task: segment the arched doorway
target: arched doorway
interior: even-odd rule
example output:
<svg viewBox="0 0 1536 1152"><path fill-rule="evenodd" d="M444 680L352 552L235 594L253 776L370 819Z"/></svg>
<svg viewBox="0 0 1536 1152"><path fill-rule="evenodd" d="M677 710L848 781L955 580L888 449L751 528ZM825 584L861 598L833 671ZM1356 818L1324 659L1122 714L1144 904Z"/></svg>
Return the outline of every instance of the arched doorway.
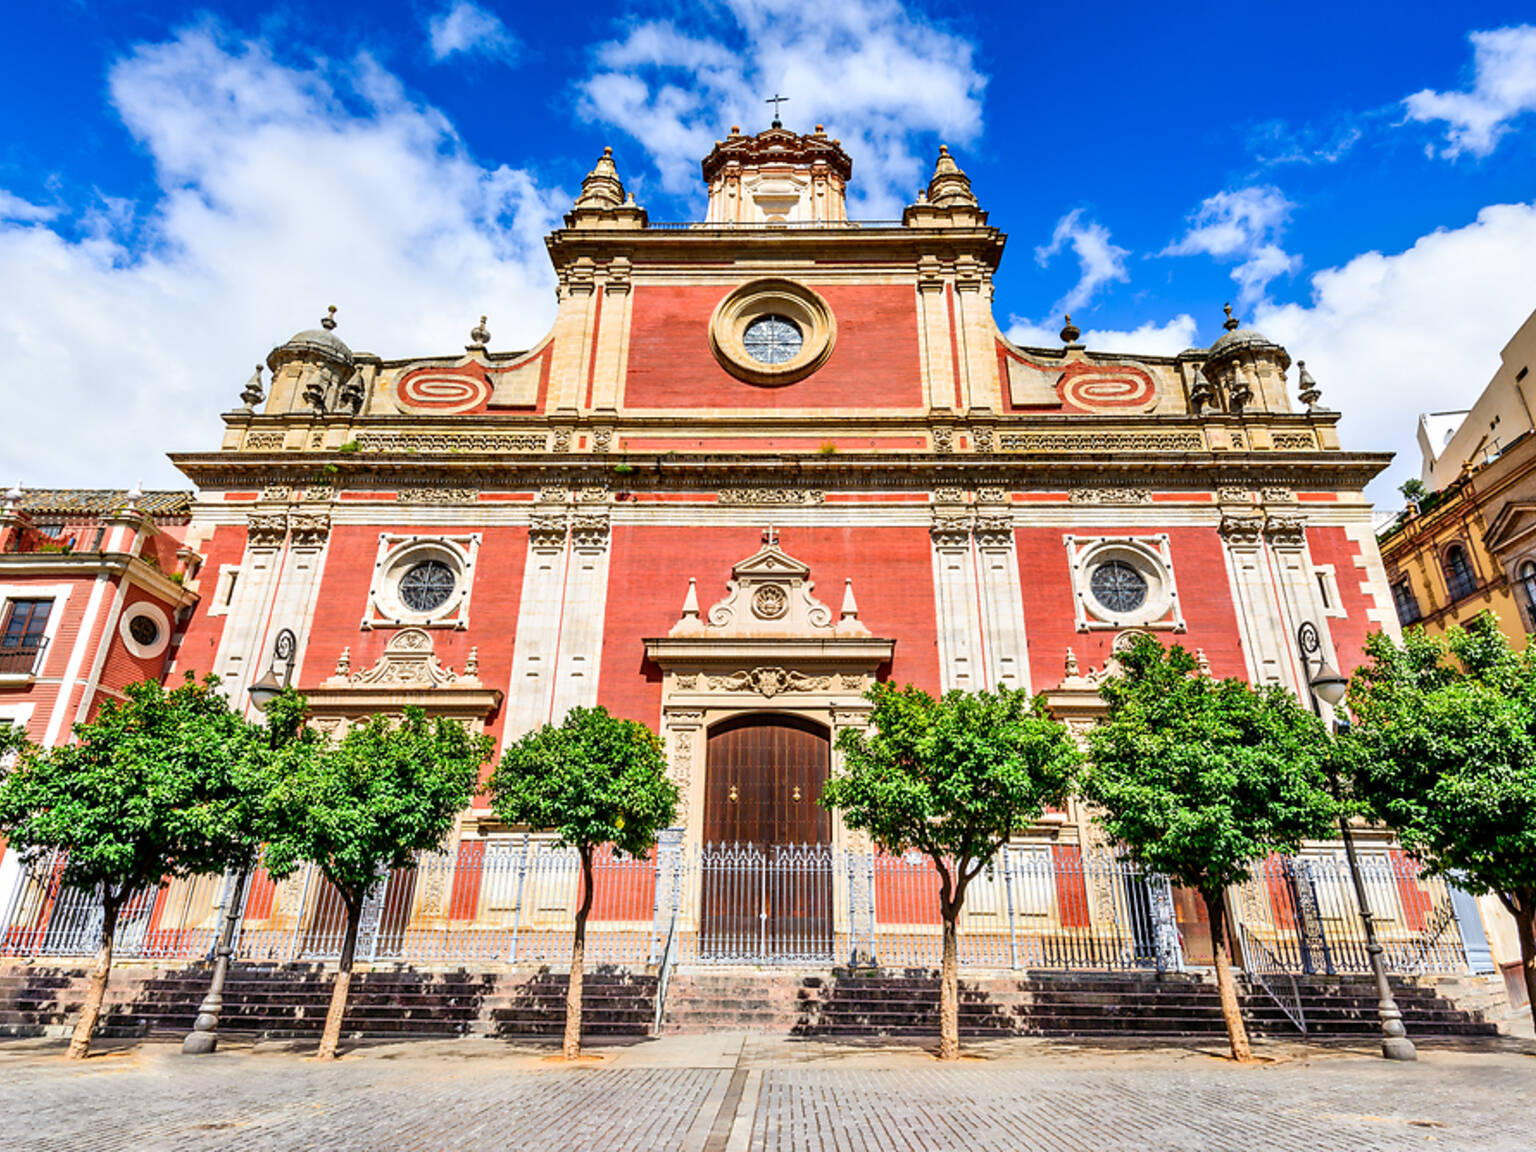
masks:
<svg viewBox="0 0 1536 1152"><path fill-rule="evenodd" d="M726 720L710 729L707 744L702 864L701 953L710 958L766 961L830 959L833 944L831 818L818 802L830 768L830 743L826 727L800 717L777 714L751 714Z"/></svg>

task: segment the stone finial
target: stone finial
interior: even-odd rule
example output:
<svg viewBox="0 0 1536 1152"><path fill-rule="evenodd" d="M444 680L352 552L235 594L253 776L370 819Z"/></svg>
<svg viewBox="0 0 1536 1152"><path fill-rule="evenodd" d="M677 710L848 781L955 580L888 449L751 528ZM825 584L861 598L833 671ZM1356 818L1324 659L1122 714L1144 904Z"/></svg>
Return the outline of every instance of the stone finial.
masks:
<svg viewBox="0 0 1536 1152"><path fill-rule="evenodd" d="M1320 391L1315 380L1306 368L1304 361L1298 361L1299 376L1298 381L1300 390L1298 396L1302 403L1306 404L1309 411L1314 410L1320 397Z"/></svg>
<svg viewBox="0 0 1536 1152"><path fill-rule="evenodd" d="M144 494L142 487L142 481L138 481L126 494L126 510L137 511Z"/></svg>
<svg viewBox="0 0 1536 1152"><path fill-rule="evenodd" d="M336 662L334 673L335 677L344 679L350 675L351 667L350 646L343 648Z"/></svg>
<svg viewBox="0 0 1536 1152"><path fill-rule="evenodd" d="M474 646L470 650L466 658L464 666L464 677L477 677L479 668L478 647Z"/></svg>
<svg viewBox="0 0 1536 1152"><path fill-rule="evenodd" d="M682 619L687 620L698 620L700 612L695 578L689 578L689 585L682 611Z"/></svg>
<svg viewBox="0 0 1536 1152"><path fill-rule="evenodd" d="M1074 678L1080 675L1078 660L1073 649L1069 647L1065 651L1064 670L1064 675L1068 678Z"/></svg>
<svg viewBox="0 0 1536 1152"><path fill-rule="evenodd" d="M1060 332L1060 336L1064 343L1070 346L1077 343L1081 334L1079 328L1073 324L1070 314L1064 316L1065 324Z"/></svg>
<svg viewBox="0 0 1536 1152"><path fill-rule="evenodd" d="M845 587L841 610L841 620L847 620L857 619L859 614L853 591L851 578L845 578Z"/></svg>
<svg viewBox="0 0 1536 1152"><path fill-rule="evenodd" d="M1210 677L1212 673L1210 663L1202 648L1197 648L1196 657L1197 670L1200 676Z"/></svg>
<svg viewBox="0 0 1536 1152"><path fill-rule="evenodd" d="M18 479L16 484L4 493L4 507L7 512L16 512L24 495L22 484Z"/></svg>
<svg viewBox="0 0 1536 1152"><path fill-rule="evenodd" d="M1230 303L1226 303L1223 308L1226 318L1222 326L1224 330L1229 332L1237 330L1240 325L1240 320L1233 316L1233 311Z"/></svg>
<svg viewBox="0 0 1536 1152"><path fill-rule="evenodd" d="M1195 414L1200 415L1205 407L1214 403L1216 396L1214 388L1202 369L1195 367L1191 385L1190 398Z"/></svg>
<svg viewBox="0 0 1536 1152"><path fill-rule="evenodd" d="M328 306L327 315L320 322L322 327L327 331L335 330L337 323L334 317L338 307L334 305Z"/></svg>
<svg viewBox="0 0 1536 1152"><path fill-rule="evenodd" d="M613 160L611 147L605 147L602 154L589 174L584 178L581 191L574 204L575 209L594 209L599 210L619 208L624 205L626 194Z"/></svg>
<svg viewBox="0 0 1536 1152"><path fill-rule="evenodd" d="M484 350L491 338L491 334L486 326L487 317L482 314L477 325L470 330L470 344L466 345L466 350Z"/></svg>
<svg viewBox="0 0 1536 1152"><path fill-rule="evenodd" d="M978 207L978 202L972 190L969 179L956 163L945 145L940 145L933 175L927 189L928 201L937 208Z"/></svg>
<svg viewBox="0 0 1536 1152"><path fill-rule="evenodd" d="M258 363L252 376L247 382L240 395L246 409L251 410L264 399L263 376L263 365Z"/></svg>

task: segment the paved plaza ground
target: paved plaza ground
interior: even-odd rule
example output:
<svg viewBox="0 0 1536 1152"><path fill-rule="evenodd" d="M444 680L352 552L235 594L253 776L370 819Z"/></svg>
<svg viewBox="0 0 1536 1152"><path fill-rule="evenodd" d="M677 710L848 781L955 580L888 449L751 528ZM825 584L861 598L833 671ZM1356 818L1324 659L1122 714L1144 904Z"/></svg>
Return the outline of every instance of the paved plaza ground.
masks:
<svg viewBox="0 0 1536 1152"><path fill-rule="evenodd" d="M1021 1040L975 1045L960 1064L942 1065L918 1047L809 1043L737 1032L591 1048L591 1059L572 1067L551 1058L550 1048L481 1039L361 1046L329 1066L308 1058L313 1045L233 1044L208 1059L184 1059L172 1043L105 1044L84 1066L65 1062L62 1041L0 1042L0 1114L6 1119L6 1149L69 1152L181 1150L449 1150L761 1152L839 1152L1212 1149L1225 1150L1536 1149L1536 1045L1521 1039L1467 1045L1426 1045L1417 1065L1387 1064L1369 1049L1261 1045L1262 1064L1234 1067L1215 1046L1110 1047Z"/></svg>

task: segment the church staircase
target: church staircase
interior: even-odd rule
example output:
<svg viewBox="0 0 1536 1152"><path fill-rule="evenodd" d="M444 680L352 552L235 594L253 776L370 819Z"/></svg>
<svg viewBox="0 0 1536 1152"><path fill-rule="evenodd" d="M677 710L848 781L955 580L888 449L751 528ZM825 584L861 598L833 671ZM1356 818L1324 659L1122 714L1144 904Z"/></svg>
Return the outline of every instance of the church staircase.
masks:
<svg viewBox="0 0 1536 1152"><path fill-rule="evenodd" d="M664 1007L664 1033L744 1030L830 1039L870 1037L925 1039L937 1033L939 984L933 975L844 971L821 972L694 969L674 972ZM961 1030L973 1039L1025 1036L1100 1038L1219 1037L1225 1033L1215 983L1192 975L1038 973L961 978ZM505 1038L558 1036L564 1029L565 974L387 969L356 974L343 1030L348 1037L397 1038L485 1035ZM235 1036L273 1038L318 1038L329 1002L332 975L318 965L232 967L226 986L222 1029ZM190 1031L208 982L207 965L175 968L126 966L114 972L99 1034L118 1038ZM58 1035L66 1032L85 996L84 969L20 964L0 966L0 1036ZM604 970L586 974L583 1029L588 1037L639 1038L652 1029L657 984L653 975ZM1317 977L1298 981L1310 1038L1368 1038L1377 1034L1375 985L1361 977ZM1395 992L1411 1036L1493 1036L1498 1028L1427 982L1394 981ZM1298 1038L1298 1030L1262 991L1241 985L1244 1016L1255 1036Z"/></svg>

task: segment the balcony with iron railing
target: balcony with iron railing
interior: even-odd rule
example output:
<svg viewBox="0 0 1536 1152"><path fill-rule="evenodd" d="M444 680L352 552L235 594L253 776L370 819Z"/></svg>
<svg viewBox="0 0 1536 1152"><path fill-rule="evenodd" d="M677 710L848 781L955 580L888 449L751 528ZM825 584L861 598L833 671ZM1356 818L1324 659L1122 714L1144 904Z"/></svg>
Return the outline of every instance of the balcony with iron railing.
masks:
<svg viewBox="0 0 1536 1152"><path fill-rule="evenodd" d="M40 674L45 656L48 640L44 637L33 641L27 641L11 646L0 644L0 684L32 679Z"/></svg>

